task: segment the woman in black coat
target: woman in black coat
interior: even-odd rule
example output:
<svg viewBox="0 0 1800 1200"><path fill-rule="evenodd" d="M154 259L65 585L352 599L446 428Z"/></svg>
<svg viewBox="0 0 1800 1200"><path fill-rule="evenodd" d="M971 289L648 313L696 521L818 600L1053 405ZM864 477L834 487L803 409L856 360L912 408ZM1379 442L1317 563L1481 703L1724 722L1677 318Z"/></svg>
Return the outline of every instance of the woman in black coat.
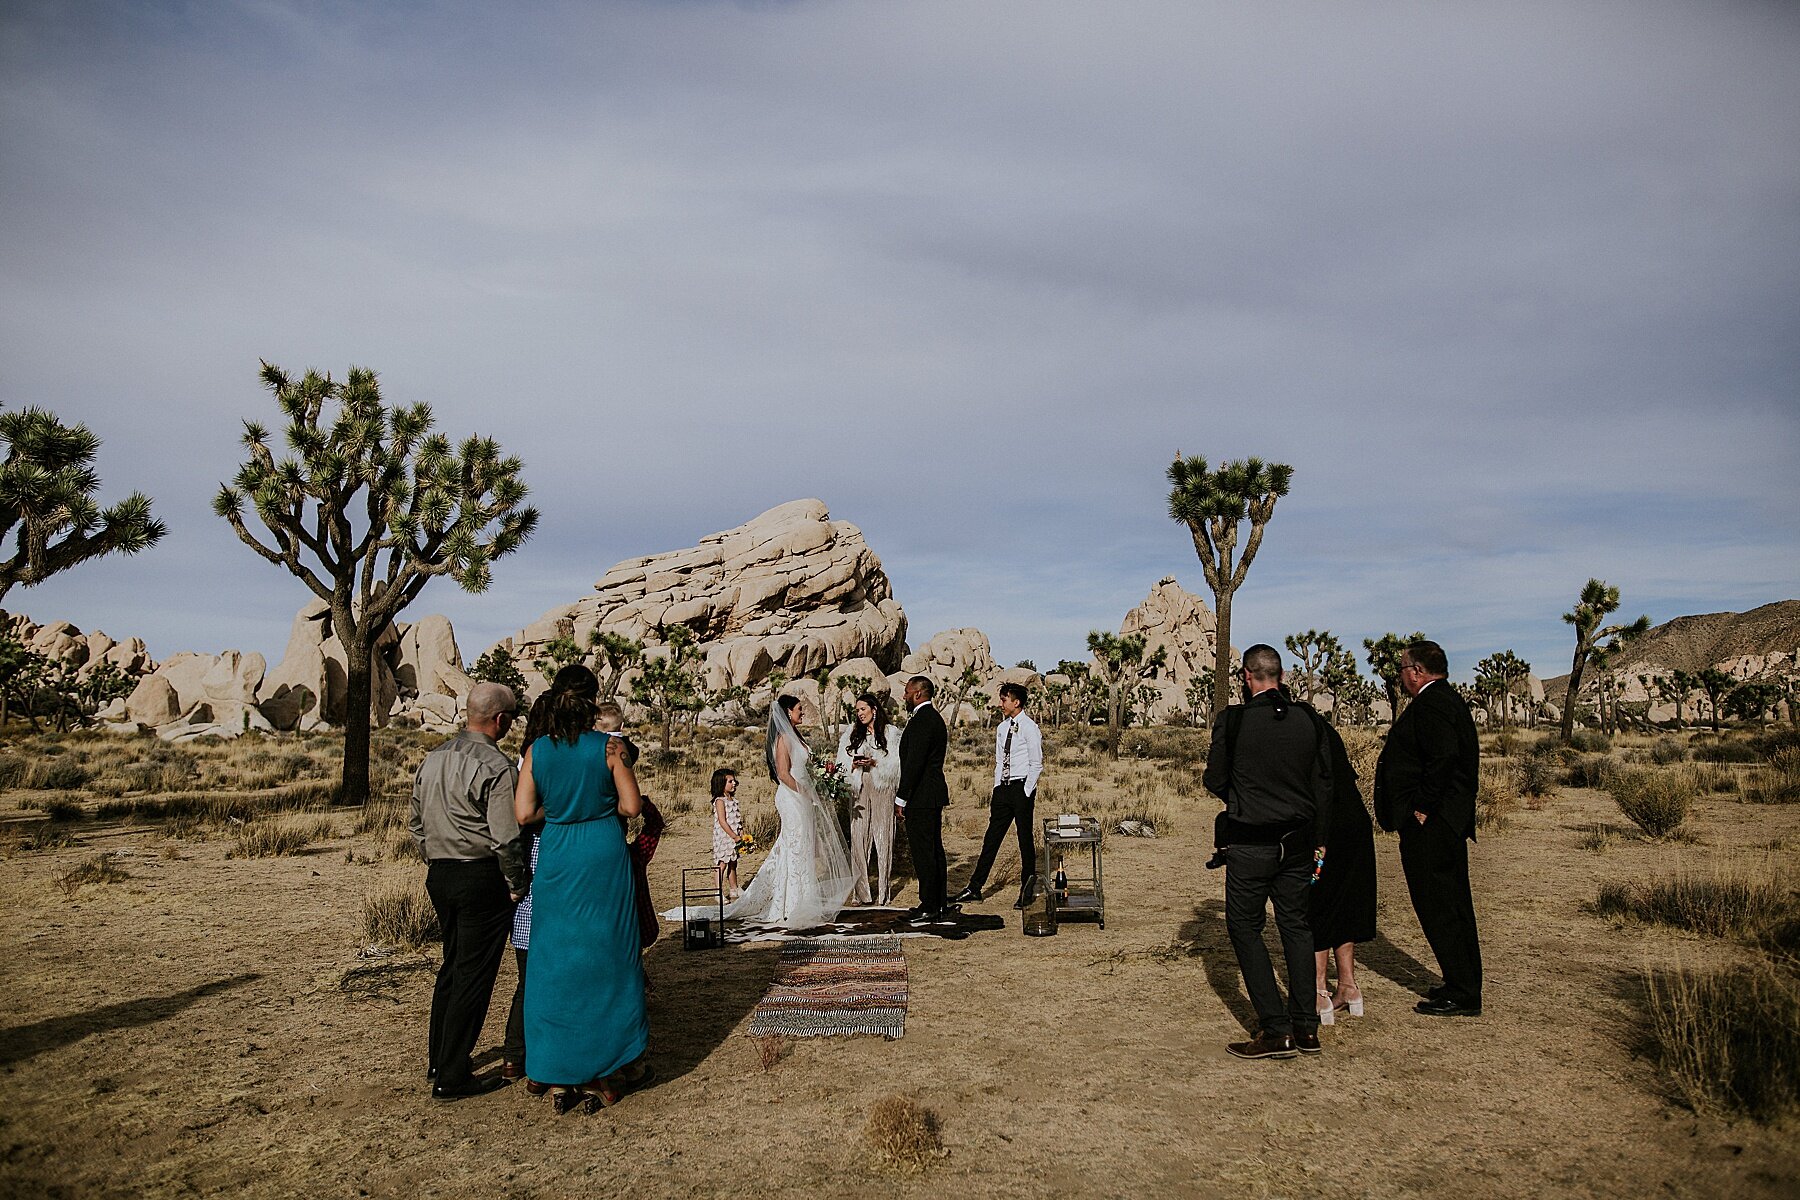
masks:
<svg viewBox="0 0 1800 1200"><path fill-rule="evenodd" d="M1358 1017L1363 1016L1363 998L1354 978L1355 943L1373 939L1376 933L1376 863L1372 822L1357 785L1357 776L1339 732L1328 724L1326 730L1334 772L1334 788L1328 853L1318 881L1311 890L1309 915L1315 947L1317 1000L1321 1024L1333 1024L1339 1009ZM1331 958L1336 957L1337 984L1335 993L1327 987L1327 970Z"/></svg>

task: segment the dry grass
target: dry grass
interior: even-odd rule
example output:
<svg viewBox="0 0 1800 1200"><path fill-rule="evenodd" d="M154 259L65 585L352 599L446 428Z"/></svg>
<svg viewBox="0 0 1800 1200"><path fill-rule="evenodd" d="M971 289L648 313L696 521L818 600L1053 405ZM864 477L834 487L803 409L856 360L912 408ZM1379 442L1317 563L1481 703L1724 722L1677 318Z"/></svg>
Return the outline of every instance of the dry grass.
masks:
<svg viewBox="0 0 1800 1200"><path fill-rule="evenodd" d="M1760 943L1775 937L1782 926L1797 915L1800 905L1786 877L1768 859L1756 864L1720 863L1705 873L1682 871L1661 880L1602 883L1595 906L1600 915L1674 927L1718 937L1736 936Z"/></svg>
<svg viewBox="0 0 1800 1200"><path fill-rule="evenodd" d="M1476 808L1476 821L1479 829L1501 832L1507 828L1511 817L1521 806L1520 770L1510 761L1488 761L1481 763Z"/></svg>
<svg viewBox="0 0 1800 1200"><path fill-rule="evenodd" d="M1651 1032L1662 1064L1682 1098L1695 1110L1745 1114L1761 1122L1773 1121L1800 1108L1800 986L1791 975L1767 964L1699 975L1682 970L1646 972Z"/></svg>
<svg viewBox="0 0 1800 1200"><path fill-rule="evenodd" d="M1767 766L1751 775L1742 790L1742 798L1747 802L1761 804L1787 804L1800 803L1800 748L1788 746L1777 750L1772 754Z"/></svg>
<svg viewBox="0 0 1800 1200"><path fill-rule="evenodd" d="M1659 768L1625 767L1609 772L1603 785L1623 814L1650 838L1663 839L1678 831L1686 821L1691 806L1701 793L1700 783L1691 768Z"/></svg>
<svg viewBox="0 0 1800 1200"><path fill-rule="evenodd" d="M423 862L424 858L409 830L403 826L389 831L382 847L383 856L391 861L410 861Z"/></svg>
<svg viewBox="0 0 1800 1200"><path fill-rule="evenodd" d="M0 837L0 856L9 857L16 853L36 853L58 849L72 844L75 840L74 835L59 825L46 821L10 826Z"/></svg>
<svg viewBox="0 0 1800 1200"><path fill-rule="evenodd" d="M938 1119L932 1111L907 1096L895 1094L881 1099L871 1109L864 1131L864 1136L883 1165L903 1171L917 1171L933 1159L942 1157L944 1153Z"/></svg>
<svg viewBox="0 0 1800 1200"><path fill-rule="evenodd" d="M752 1038L758 1053L758 1059L761 1070L766 1073L772 1071L777 1064L792 1052L792 1040L780 1034L764 1034Z"/></svg>
<svg viewBox="0 0 1800 1200"><path fill-rule="evenodd" d="M366 944L412 948L431 944L442 936L434 906L422 884L398 884L365 896L362 914L362 936Z"/></svg>
<svg viewBox="0 0 1800 1200"><path fill-rule="evenodd" d="M86 860L69 872L58 879L56 884L72 897L86 884L108 884L122 882L131 878L130 874L119 866L111 853L101 853Z"/></svg>
<svg viewBox="0 0 1800 1200"><path fill-rule="evenodd" d="M317 841L330 839L336 836L336 824L328 817L315 817L310 819L283 819L265 818L245 822L236 832L234 845L227 857L240 858L259 858L297 855Z"/></svg>

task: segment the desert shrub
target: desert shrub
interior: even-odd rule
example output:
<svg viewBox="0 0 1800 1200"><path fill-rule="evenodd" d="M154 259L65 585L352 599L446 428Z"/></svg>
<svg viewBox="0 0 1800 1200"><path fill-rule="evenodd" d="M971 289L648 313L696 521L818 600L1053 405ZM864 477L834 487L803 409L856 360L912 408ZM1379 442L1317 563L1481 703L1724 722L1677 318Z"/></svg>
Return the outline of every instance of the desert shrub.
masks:
<svg viewBox="0 0 1800 1200"><path fill-rule="evenodd" d="M1800 728L1790 724L1784 728L1777 728L1757 735L1750 740L1751 747L1764 759L1771 761L1784 750L1800 750Z"/></svg>
<svg viewBox="0 0 1800 1200"><path fill-rule="evenodd" d="M49 799L38 805L50 820L57 822L66 822L78 820L85 816L85 811L79 803L69 797L57 796Z"/></svg>
<svg viewBox="0 0 1800 1200"><path fill-rule="evenodd" d="M1511 816L1520 806L1521 792L1518 769L1510 761L1481 763L1476 808L1477 828L1504 831Z"/></svg>
<svg viewBox="0 0 1800 1200"><path fill-rule="evenodd" d="M1682 970L1649 973L1646 978L1650 1024L1659 1059L1683 1099L1697 1111L1739 1112L1766 1123L1800 1107L1800 986L1790 975L1765 965L1696 975Z"/></svg>
<svg viewBox="0 0 1800 1200"><path fill-rule="evenodd" d="M1667 765L1682 762L1687 758L1687 747L1678 739L1669 737L1655 739L1649 749L1649 760L1656 765Z"/></svg>
<svg viewBox="0 0 1800 1200"><path fill-rule="evenodd" d="M72 896L85 884L105 884L121 882L130 878L129 873L119 866L111 853L101 853L88 859L56 881L64 892Z"/></svg>
<svg viewBox="0 0 1800 1200"><path fill-rule="evenodd" d="M426 945L437 940L441 933L435 909L422 885L414 883L393 886L365 896L362 915L362 935L365 943L410 948Z"/></svg>
<svg viewBox="0 0 1800 1200"><path fill-rule="evenodd" d="M1800 803L1800 747L1785 747L1774 752L1768 766L1753 775L1743 789L1743 799L1749 802L1763 804L1783 804Z"/></svg>
<svg viewBox="0 0 1800 1200"><path fill-rule="evenodd" d="M15 853L35 853L60 848L72 844L75 840L74 836L64 828L46 821L12 826L0 835L0 854L9 857Z"/></svg>
<svg viewBox="0 0 1800 1200"><path fill-rule="evenodd" d="M1583 788L1603 788L1608 778L1617 769L1614 760L1607 754L1583 754L1565 768L1563 780L1568 786Z"/></svg>
<svg viewBox="0 0 1800 1200"><path fill-rule="evenodd" d="M1546 797L1553 793L1558 784L1561 770L1554 753L1539 753L1534 751L1519 761L1518 768L1518 779L1521 792L1526 796L1537 798Z"/></svg>
<svg viewBox="0 0 1800 1200"><path fill-rule="evenodd" d="M1723 764L1734 763L1752 763L1762 761L1762 756L1751 742L1730 738L1697 738L1693 746L1693 757L1700 761Z"/></svg>
<svg viewBox="0 0 1800 1200"><path fill-rule="evenodd" d="M1583 754L1608 754L1612 748L1612 741L1606 734L1592 730L1575 730L1569 741L1569 745Z"/></svg>
<svg viewBox="0 0 1800 1200"><path fill-rule="evenodd" d="M1727 865L1706 873L1681 872L1657 881L1611 881L1600 886L1595 909L1600 915L1669 926L1718 937L1736 936L1759 943L1800 911L1800 907L1782 876L1767 864L1755 869Z"/></svg>
<svg viewBox="0 0 1800 1200"><path fill-rule="evenodd" d="M410 811L410 800L405 801L389 796L371 796L357 815L354 830L359 834L372 834L385 835L396 828L404 828L408 822Z"/></svg>
<svg viewBox="0 0 1800 1200"><path fill-rule="evenodd" d="M1651 838L1661 839L1676 831L1685 822L1690 806L1699 797L1700 789L1692 772L1679 769L1628 767L1613 771L1606 778L1604 786L1623 814Z"/></svg>
<svg viewBox="0 0 1800 1200"><path fill-rule="evenodd" d="M1204 763L1210 741L1205 731L1181 727L1167 728L1143 728L1128 730L1122 739L1121 753L1142 760L1173 761Z"/></svg>
<svg viewBox="0 0 1800 1200"><path fill-rule="evenodd" d="M0 754L0 790L9 790L21 787L28 763L23 757L13 754Z"/></svg>
<svg viewBox="0 0 1800 1200"><path fill-rule="evenodd" d="M294 855L307 848L316 840L329 839L335 835L334 823L328 818L321 817L308 820L283 820L263 819L247 822L236 833L235 844L227 857L242 858L256 858Z"/></svg>
<svg viewBox="0 0 1800 1200"><path fill-rule="evenodd" d="M1597 853L1604 852L1612 847L1618 839L1618 830L1611 825L1599 824L1588 828L1579 844L1582 849Z"/></svg>
<svg viewBox="0 0 1800 1200"><path fill-rule="evenodd" d="M31 761L25 771L20 786L27 788L43 790L69 790L82 787L94 777L94 773L80 762L65 758Z"/></svg>
<svg viewBox="0 0 1800 1200"><path fill-rule="evenodd" d="M423 856L407 827L401 826L389 831L384 847L384 856L393 861L423 861Z"/></svg>
<svg viewBox="0 0 1800 1200"><path fill-rule="evenodd" d="M759 847L765 850L772 847L780 831L780 821L778 813L771 809L757 814L747 820L745 827L754 839ZM895 841L903 841L906 839L897 837Z"/></svg>
<svg viewBox="0 0 1800 1200"><path fill-rule="evenodd" d="M928 1160L942 1156L943 1150L938 1118L934 1113L910 1098L896 1094L883 1098L872 1107L863 1134L883 1164L903 1170L919 1170Z"/></svg>

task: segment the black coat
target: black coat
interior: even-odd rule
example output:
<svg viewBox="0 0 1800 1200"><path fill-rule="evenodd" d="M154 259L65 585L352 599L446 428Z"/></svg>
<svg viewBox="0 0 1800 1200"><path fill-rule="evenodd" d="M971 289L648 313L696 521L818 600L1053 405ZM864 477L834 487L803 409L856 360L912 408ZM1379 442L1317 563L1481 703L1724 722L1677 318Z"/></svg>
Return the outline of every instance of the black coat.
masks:
<svg viewBox="0 0 1800 1200"><path fill-rule="evenodd" d="M1416 812L1439 816L1456 832L1472 840L1475 836L1476 797L1479 783L1479 741L1476 727L1466 702L1446 680L1438 680L1419 693L1395 721L1387 737L1375 772L1374 795L1376 817L1384 830L1395 831Z"/></svg>
<svg viewBox="0 0 1800 1200"><path fill-rule="evenodd" d="M943 719L932 706L922 706L913 712L903 732L900 744L901 778L896 795L909 806L944 807L949 804L949 794L944 772L944 764L947 748L947 732Z"/></svg>

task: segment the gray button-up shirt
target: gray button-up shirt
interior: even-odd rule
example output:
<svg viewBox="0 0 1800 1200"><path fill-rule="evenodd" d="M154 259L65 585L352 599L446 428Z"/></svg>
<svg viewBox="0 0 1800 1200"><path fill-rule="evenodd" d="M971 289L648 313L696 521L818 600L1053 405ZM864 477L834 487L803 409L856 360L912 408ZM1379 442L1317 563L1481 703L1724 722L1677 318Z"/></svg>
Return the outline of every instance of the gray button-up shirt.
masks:
<svg viewBox="0 0 1800 1200"><path fill-rule="evenodd" d="M512 893L523 894L529 886L529 870L513 805L517 776L515 764L489 736L466 729L427 754L414 778L409 827L415 842L426 860L476 861L496 856Z"/></svg>

